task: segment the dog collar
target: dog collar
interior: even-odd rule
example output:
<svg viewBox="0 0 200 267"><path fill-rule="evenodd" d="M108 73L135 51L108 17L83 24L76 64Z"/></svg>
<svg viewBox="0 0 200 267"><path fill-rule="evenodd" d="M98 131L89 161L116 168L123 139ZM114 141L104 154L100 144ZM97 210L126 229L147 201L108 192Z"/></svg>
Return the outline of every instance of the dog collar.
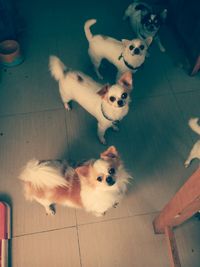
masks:
<svg viewBox="0 0 200 267"><path fill-rule="evenodd" d="M101 105L101 111L105 119L106 119L112 122L112 124L116 125L117 124L119 123L119 120L114 120L106 115L103 109L102 103Z"/></svg>
<svg viewBox="0 0 200 267"><path fill-rule="evenodd" d="M122 54L121 54L118 59L119 60L121 60L122 57L124 63L129 69L133 70L137 70L144 64L139 65L141 66L135 67L134 67L131 65L126 61L125 60Z"/></svg>

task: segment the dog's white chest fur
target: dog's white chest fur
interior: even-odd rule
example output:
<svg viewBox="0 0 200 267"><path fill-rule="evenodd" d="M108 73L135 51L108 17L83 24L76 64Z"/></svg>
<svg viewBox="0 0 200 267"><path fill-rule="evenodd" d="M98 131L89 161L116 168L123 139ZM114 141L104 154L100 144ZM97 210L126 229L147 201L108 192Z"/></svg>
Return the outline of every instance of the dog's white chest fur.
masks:
<svg viewBox="0 0 200 267"><path fill-rule="evenodd" d="M100 216L109 209L114 206L116 202L120 201L123 195L120 191L116 189L116 190L103 191L98 189L92 189L91 187L85 186L83 184L81 192L81 197L84 208L89 212L92 212L96 214L96 216Z"/></svg>

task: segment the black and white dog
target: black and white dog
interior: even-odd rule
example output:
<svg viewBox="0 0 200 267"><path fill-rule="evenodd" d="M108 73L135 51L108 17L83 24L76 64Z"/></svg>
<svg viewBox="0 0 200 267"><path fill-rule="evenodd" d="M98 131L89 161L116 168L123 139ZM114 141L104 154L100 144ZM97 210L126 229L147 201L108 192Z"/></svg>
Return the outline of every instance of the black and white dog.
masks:
<svg viewBox="0 0 200 267"><path fill-rule="evenodd" d="M129 18L131 26L132 26L133 30L137 36L138 37L142 39L145 39L150 36L154 38L162 52L165 52L165 49L162 44L158 35L158 30L159 32L160 27L164 22L167 16L167 9L164 9L162 12L158 13L154 11L153 7L152 7L148 4L144 2L139 0L135 0L132 4L130 4L126 10L124 15L124 19Z"/></svg>

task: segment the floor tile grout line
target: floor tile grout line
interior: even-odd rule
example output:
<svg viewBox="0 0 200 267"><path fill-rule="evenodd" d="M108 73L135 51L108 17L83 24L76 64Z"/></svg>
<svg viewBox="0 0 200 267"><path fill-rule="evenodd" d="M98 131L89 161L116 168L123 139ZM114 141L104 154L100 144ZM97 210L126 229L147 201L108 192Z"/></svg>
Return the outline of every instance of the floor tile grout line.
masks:
<svg viewBox="0 0 200 267"><path fill-rule="evenodd" d="M141 213L134 215L129 215L116 218L112 218L107 220L106 219L101 221L97 221L85 223L82 223L78 224L76 218L76 224L72 226L68 226L59 228L49 229L51 230L46 230L38 232L27 233L18 235L15 235L11 238L13 239L22 237L26 236L30 236L40 234L56 231L60 231L66 229L77 228L81 226L96 224L107 222L113 222L111 221L121 220L129 218L134 218L136 217L148 215L155 214L159 213L161 211L153 211L148 213Z"/></svg>
<svg viewBox="0 0 200 267"><path fill-rule="evenodd" d="M65 128L66 140L68 150L70 150L70 146L71 144L69 140L68 131L67 117L67 113L65 112L64 115ZM67 111L66 110L66 109L63 110ZM68 153L69 155L69 152Z"/></svg>
<svg viewBox="0 0 200 267"><path fill-rule="evenodd" d="M174 90L172 84L168 75L167 72L168 67L166 66L166 62L164 65L165 72L165 76L169 86L170 91L172 94L173 96L174 94Z"/></svg>
<svg viewBox="0 0 200 267"><path fill-rule="evenodd" d="M52 109L47 109L35 111L26 112L18 113L4 114L0 115L0 119L3 118L10 117L21 116L35 114L45 112L50 112L60 110L65 110L62 108L54 108Z"/></svg>
<svg viewBox="0 0 200 267"><path fill-rule="evenodd" d="M177 108L180 114L180 116L184 124L185 119L184 121L184 116L181 108L177 100L177 96L180 95L186 94L187 92L187 94L193 92L198 92L198 89L189 90L185 91L177 92L174 90L171 82L167 74L166 77L166 78L169 84L170 89L174 98L175 102L177 106ZM192 139L192 137L190 134L190 139Z"/></svg>
<svg viewBox="0 0 200 267"><path fill-rule="evenodd" d="M180 94L181 94L199 91L199 89L195 88L197 89L191 89L184 91L178 91L174 90L173 86L168 75L166 73L166 79L168 82L170 90L173 95ZM167 66L165 64L164 66L165 70L167 70ZM167 71L164 72L167 73Z"/></svg>
<svg viewBox="0 0 200 267"><path fill-rule="evenodd" d="M78 226L82 226L95 224L107 222L111 222L113 221L126 219L130 218L134 218L136 217L148 215L155 214L159 213L159 211L156 211L148 213L143 213L135 215L129 215L116 218L112 218L107 220L105 219L106 220L97 221L86 223L82 223L78 224Z"/></svg>
<svg viewBox="0 0 200 267"><path fill-rule="evenodd" d="M191 93L194 92L192 93L199 92L199 88L197 89L192 89L185 91L174 91L175 96L176 95L179 95Z"/></svg>
<svg viewBox="0 0 200 267"><path fill-rule="evenodd" d="M73 225L72 226L68 226L59 228L57 228L46 230L41 231L37 232L28 233L16 235L12 236L12 239L18 238L26 236L30 236L40 234L51 232L55 231L59 231L61 230L74 228L77 226Z"/></svg>
<svg viewBox="0 0 200 267"><path fill-rule="evenodd" d="M79 256L80 267L82 267L82 259L81 254L80 241L79 236L78 225L79 227L77 220L77 210L75 210L76 225L77 240L78 244Z"/></svg>

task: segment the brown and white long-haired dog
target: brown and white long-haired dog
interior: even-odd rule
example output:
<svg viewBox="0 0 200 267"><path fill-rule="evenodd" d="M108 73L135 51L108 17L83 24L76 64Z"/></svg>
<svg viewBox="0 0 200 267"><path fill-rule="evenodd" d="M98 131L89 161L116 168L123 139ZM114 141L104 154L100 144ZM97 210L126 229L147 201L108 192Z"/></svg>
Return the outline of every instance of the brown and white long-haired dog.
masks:
<svg viewBox="0 0 200 267"><path fill-rule="evenodd" d="M129 178L131 178L129 174L125 171L123 164L115 147L111 146L107 150L100 154L100 158L96 160L90 160L75 168L68 165L66 161L58 160L51 160L45 161L33 160L29 161L19 177L24 183L25 196L27 200L35 200L44 206L47 214L55 214L55 204L59 204L77 208L84 208L86 211L91 212L97 216L102 216L109 209L117 205L126 191Z"/></svg>

